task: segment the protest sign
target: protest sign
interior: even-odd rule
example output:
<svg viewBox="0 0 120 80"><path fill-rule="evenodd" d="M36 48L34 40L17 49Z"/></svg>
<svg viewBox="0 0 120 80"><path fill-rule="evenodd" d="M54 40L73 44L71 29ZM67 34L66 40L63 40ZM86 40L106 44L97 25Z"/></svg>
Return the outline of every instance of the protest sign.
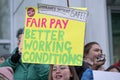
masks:
<svg viewBox="0 0 120 80"><path fill-rule="evenodd" d="M94 77L94 80L120 80L120 73L116 72L112 72L104 71L95 71L94 69L93 73Z"/></svg>
<svg viewBox="0 0 120 80"><path fill-rule="evenodd" d="M22 57L22 61L25 63L30 63L47 64L53 64L72 65L82 65L83 55L84 42L85 30L85 23L87 15L87 11L85 10L81 10L70 8L63 7L59 6L47 5L40 4L39 6L38 4L38 8L34 7L30 7L26 8L26 15L25 22L24 35L23 46Z"/></svg>

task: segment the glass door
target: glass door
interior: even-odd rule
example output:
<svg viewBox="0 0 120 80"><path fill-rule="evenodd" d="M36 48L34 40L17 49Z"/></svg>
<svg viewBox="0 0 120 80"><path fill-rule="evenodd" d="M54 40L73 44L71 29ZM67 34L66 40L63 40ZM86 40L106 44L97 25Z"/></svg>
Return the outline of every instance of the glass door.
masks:
<svg viewBox="0 0 120 80"><path fill-rule="evenodd" d="M1 0L0 5L0 54L9 53L10 53L10 10L9 1L11 0Z"/></svg>
<svg viewBox="0 0 120 80"><path fill-rule="evenodd" d="M112 21L111 19L112 23L112 38L113 40L112 39L113 47L113 58L114 62L118 61L120 58L120 11L115 11L113 10L111 14L111 17Z"/></svg>

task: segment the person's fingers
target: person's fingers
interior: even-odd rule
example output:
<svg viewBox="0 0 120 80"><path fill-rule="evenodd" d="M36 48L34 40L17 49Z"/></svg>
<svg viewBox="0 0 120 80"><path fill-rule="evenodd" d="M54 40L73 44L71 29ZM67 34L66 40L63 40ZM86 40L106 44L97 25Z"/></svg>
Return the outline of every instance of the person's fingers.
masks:
<svg viewBox="0 0 120 80"><path fill-rule="evenodd" d="M98 61L100 62L97 61L93 63L95 64L94 65L100 66L104 64L106 62L104 61Z"/></svg>
<svg viewBox="0 0 120 80"><path fill-rule="evenodd" d="M23 34L22 34L19 45L18 45L20 53L21 51L22 53L22 49L23 41Z"/></svg>

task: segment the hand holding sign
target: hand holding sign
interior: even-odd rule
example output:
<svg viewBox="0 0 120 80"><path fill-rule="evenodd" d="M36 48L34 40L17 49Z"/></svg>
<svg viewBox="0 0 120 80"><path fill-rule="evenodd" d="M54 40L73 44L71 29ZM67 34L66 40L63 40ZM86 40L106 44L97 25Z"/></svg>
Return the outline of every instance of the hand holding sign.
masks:
<svg viewBox="0 0 120 80"><path fill-rule="evenodd" d="M23 41L23 34L21 34L21 39L20 37L18 48L20 53L22 53L22 49Z"/></svg>

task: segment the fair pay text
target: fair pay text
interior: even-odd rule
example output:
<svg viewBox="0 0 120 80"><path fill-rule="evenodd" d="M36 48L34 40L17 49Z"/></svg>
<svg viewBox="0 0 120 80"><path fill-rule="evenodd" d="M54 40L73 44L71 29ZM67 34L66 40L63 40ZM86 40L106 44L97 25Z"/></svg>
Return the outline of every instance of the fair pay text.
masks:
<svg viewBox="0 0 120 80"><path fill-rule="evenodd" d="M49 29L54 28L54 29L57 28L62 29L66 29L67 25L69 20L67 19L63 19L49 18L51 19L43 18L27 18L26 21L26 27L34 27L35 26L37 28L51 28ZM47 26L48 25L50 26Z"/></svg>

